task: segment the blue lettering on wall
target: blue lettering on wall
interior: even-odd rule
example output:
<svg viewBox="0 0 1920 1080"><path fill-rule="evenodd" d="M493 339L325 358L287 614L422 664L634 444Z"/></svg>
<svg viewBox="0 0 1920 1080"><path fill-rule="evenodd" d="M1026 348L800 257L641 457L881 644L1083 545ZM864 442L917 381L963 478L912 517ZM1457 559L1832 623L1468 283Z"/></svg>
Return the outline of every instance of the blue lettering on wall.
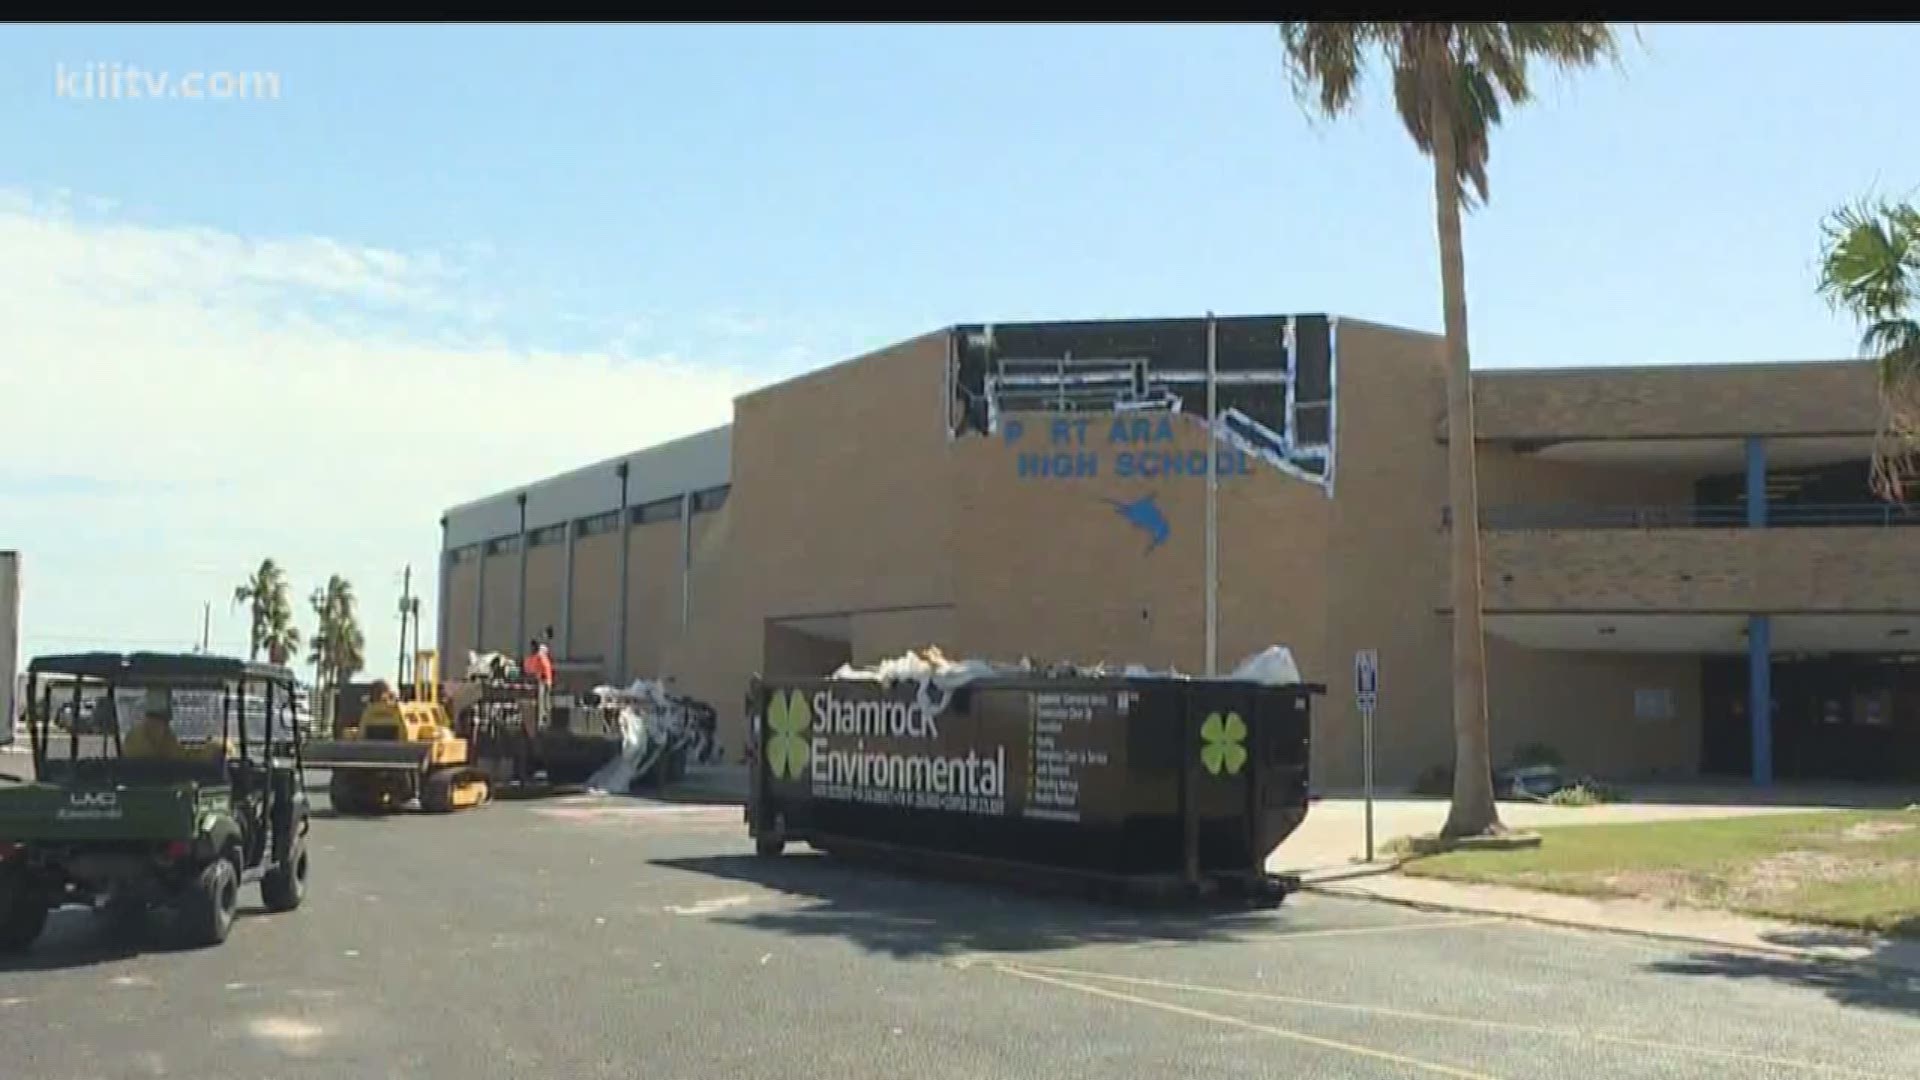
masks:
<svg viewBox="0 0 1920 1080"><path fill-rule="evenodd" d="M1156 419L1148 417L1120 417L1111 421L1108 430L1108 444L1122 444L1143 445L1158 442L1172 441L1174 437L1172 419L1165 417Z"/></svg>
<svg viewBox="0 0 1920 1080"><path fill-rule="evenodd" d="M1110 457L1111 476L1123 478L1181 477L1204 480L1207 470L1206 450L1178 451L1164 445L1176 440L1172 417L1117 417L1105 422L1106 446L1102 451L1089 446L1089 419L1055 418L1048 422L1047 433L1051 450L1020 451L1016 455L1016 477L1022 480L1061 480L1098 478L1102 475L1102 457ZM1216 474L1221 480L1254 475L1251 457L1242 450L1222 448L1216 450ZM1004 430L1008 446L1022 437L1025 428L1011 419Z"/></svg>
<svg viewBox="0 0 1920 1080"><path fill-rule="evenodd" d="M1055 479L1081 479L1094 478L1099 475L1100 456L1091 452L1063 452L1052 453L1024 452L1017 457L1017 476L1022 479L1050 478Z"/></svg>

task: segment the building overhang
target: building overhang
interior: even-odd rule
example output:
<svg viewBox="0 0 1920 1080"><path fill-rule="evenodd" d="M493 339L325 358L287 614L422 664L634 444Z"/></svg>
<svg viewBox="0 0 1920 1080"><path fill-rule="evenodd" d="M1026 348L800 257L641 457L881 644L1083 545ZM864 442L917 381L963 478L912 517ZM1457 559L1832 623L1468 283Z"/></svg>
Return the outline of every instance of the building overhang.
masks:
<svg viewBox="0 0 1920 1080"><path fill-rule="evenodd" d="M1653 654L1742 655L1747 651L1747 616L1732 614L1562 613L1488 613L1484 617L1487 634L1519 646L1541 650ZM1920 650L1920 612L1906 613L1786 613L1770 616L1773 654L1811 653L1894 653Z"/></svg>
<svg viewBox="0 0 1920 1080"><path fill-rule="evenodd" d="M1714 438L1669 438L1528 440L1512 447L1534 459L1558 463L1648 469L1702 475L1739 472L1745 468L1746 442L1744 438L1722 437ZM1767 439L1766 456L1769 469L1810 468L1869 458L1874 440L1869 433L1814 436L1777 436Z"/></svg>
<svg viewBox="0 0 1920 1080"><path fill-rule="evenodd" d="M1878 424L1878 385L1874 365L1864 360L1492 370L1474 372L1475 437L1481 441L1523 444L1589 440L1738 439L1750 435L1811 437L1870 435Z"/></svg>

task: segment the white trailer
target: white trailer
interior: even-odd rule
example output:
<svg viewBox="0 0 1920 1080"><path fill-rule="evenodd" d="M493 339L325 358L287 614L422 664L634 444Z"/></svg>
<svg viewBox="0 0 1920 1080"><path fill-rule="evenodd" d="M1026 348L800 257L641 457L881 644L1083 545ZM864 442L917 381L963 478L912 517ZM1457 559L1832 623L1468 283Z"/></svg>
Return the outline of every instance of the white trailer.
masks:
<svg viewBox="0 0 1920 1080"><path fill-rule="evenodd" d="M18 661L20 592L20 557L17 551L0 550L0 746L9 745L14 741L15 728L25 702L18 700L22 691Z"/></svg>

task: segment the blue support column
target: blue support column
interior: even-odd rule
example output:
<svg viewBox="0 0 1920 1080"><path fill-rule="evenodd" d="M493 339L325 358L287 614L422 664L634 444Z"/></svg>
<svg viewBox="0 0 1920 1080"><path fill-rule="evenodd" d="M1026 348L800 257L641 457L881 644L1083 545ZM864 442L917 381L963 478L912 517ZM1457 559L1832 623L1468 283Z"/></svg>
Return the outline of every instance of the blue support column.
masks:
<svg viewBox="0 0 1920 1080"><path fill-rule="evenodd" d="M1759 528L1767 526L1767 492L1766 488L1767 466L1766 442L1763 437L1750 436L1745 440L1747 523L1749 527Z"/></svg>
<svg viewBox="0 0 1920 1080"><path fill-rule="evenodd" d="M1749 687L1749 713L1751 732L1751 770L1753 783L1764 786L1772 784L1772 703L1770 670L1771 624L1769 615L1756 614L1749 617L1748 631ZM1763 437L1750 436L1745 440L1747 523L1750 528L1766 528L1768 519L1767 470L1766 442Z"/></svg>
<svg viewBox="0 0 1920 1080"><path fill-rule="evenodd" d="M1770 616L1753 614L1749 617L1748 638L1749 670L1749 713L1751 728L1751 763L1753 784L1764 786L1772 784L1772 746L1770 656L1771 647Z"/></svg>

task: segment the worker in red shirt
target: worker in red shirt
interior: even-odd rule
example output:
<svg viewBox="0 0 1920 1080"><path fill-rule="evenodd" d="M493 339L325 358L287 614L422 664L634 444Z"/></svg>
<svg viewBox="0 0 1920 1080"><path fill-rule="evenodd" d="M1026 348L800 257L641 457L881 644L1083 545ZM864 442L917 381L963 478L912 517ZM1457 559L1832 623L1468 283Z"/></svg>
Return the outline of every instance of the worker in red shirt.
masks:
<svg viewBox="0 0 1920 1080"><path fill-rule="evenodd" d="M555 674L551 656L546 641L535 639L529 643L529 652L522 665L524 674L534 679L537 685L536 705L533 715L522 714L523 732L527 740L525 746L530 746L538 736L538 730L546 726L550 721L552 686ZM530 775L528 762L523 760L520 765L522 775Z"/></svg>
<svg viewBox="0 0 1920 1080"><path fill-rule="evenodd" d="M554 670L547 644L537 639L530 643L530 651L523 664L524 671L544 686L550 687L554 679Z"/></svg>

